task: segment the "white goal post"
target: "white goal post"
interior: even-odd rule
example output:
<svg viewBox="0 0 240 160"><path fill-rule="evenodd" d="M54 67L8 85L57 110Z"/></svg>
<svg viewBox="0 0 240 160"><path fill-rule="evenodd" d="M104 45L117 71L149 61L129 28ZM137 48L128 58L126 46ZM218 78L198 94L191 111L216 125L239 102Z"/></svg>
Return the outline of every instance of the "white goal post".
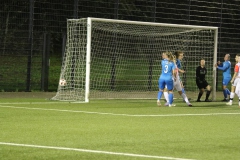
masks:
<svg viewBox="0 0 240 160"><path fill-rule="evenodd" d="M216 27L185 25L144 22L95 18L85 18L81 19L67 19L67 40L65 52L63 59L58 89L56 95L51 99L53 100L89 102L90 99L156 99L158 90L158 81L161 70L160 62L162 52L167 51L173 52L180 50L184 52L184 58L182 62L182 66L187 73L181 76L188 97L196 98L198 91L195 81L195 75L196 67L200 65L200 59L204 58L206 62L207 73L206 78L213 90L212 95L213 100L216 96L216 71L214 64L217 60L217 44L218 28Z"/></svg>

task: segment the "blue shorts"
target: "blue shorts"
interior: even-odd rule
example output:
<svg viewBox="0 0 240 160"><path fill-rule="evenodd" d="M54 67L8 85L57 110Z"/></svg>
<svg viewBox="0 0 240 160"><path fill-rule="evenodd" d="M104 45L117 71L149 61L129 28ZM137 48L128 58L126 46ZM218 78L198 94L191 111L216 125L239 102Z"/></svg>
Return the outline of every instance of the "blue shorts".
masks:
<svg viewBox="0 0 240 160"><path fill-rule="evenodd" d="M222 82L223 87L224 86L227 86L230 81L231 81L231 77L229 78L224 78Z"/></svg>
<svg viewBox="0 0 240 160"><path fill-rule="evenodd" d="M159 87L162 91L165 87L166 85L168 90L173 90L173 88L174 84L172 78L171 80L159 79L158 84L159 82Z"/></svg>

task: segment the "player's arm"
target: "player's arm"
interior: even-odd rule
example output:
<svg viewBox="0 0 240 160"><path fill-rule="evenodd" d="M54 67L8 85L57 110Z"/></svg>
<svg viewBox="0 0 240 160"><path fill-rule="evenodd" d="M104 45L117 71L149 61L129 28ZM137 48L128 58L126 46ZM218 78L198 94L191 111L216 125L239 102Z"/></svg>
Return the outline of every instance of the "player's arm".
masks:
<svg viewBox="0 0 240 160"><path fill-rule="evenodd" d="M175 82L177 78L177 70L179 69L174 66L176 65L173 65L172 74Z"/></svg>
<svg viewBox="0 0 240 160"><path fill-rule="evenodd" d="M219 61L214 65L217 69L219 67L223 67L223 63L222 63Z"/></svg>
<svg viewBox="0 0 240 160"><path fill-rule="evenodd" d="M217 63L217 66L222 67L223 66L223 62L222 64L219 60Z"/></svg>
<svg viewBox="0 0 240 160"><path fill-rule="evenodd" d="M179 69L177 70L181 73L185 73L185 71L181 69Z"/></svg>
<svg viewBox="0 0 240 160"><path fill-rule="evenodd" d="M222 67L218 66L217 67L218 69L224 71L230 67L230 64L228 63L224 63Z"/></svg>
<svg viewBox="0 0 240 160"><path fill-rule="evenodd" d="M182 62L178 61L177 65L179 73L185 73L185 72L182 68L181 70L182 66L181 68L181 63Z"/></svg>

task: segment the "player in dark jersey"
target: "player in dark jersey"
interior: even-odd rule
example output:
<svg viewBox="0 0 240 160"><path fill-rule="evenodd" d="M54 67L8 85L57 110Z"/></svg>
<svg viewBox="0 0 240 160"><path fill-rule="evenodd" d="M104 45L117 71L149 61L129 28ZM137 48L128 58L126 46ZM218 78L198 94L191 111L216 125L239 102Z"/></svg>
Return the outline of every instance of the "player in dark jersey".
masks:
<svg viewBox="0 0 240 160"><path fill-rule="evenodd" d="M200 100L206 88L207 92L206 95L205 102L209 102L212 101L208 99L210 95L211 91L211 87L205 79L205 75L207 74L207 69L205 67L205 60L203 59L201 59L200 64L201 65L196 68L196 83L199 89L199 92L197 102L201 102L201 100Z"/></svg>

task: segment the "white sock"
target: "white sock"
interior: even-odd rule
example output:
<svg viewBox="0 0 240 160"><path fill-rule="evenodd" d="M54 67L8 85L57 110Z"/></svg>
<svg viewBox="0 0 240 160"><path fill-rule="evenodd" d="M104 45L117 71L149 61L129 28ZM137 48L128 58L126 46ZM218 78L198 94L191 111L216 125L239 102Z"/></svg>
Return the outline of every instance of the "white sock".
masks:
<svg viewBox="0 0 240 160"><path fill-rule="evenodd" d="M230 100L229 102L232 103L233 100L231 100L232 99L234 98L235 93L231 92L230 95Z"/></svg>
<svg viewBox="0 0 240 160"><path fill-rule="evenodd" d="M184 100L188 105L189 103L189 101L185 93L181 93L183 94L181 95Z"/></svg>
<svg viewBox="0 0 240 160"><path fill-rule="evenodd" d="M169 99L168 92L163 92L164 94L165 100L166 98L167 103L169 103Z"/></svg>

